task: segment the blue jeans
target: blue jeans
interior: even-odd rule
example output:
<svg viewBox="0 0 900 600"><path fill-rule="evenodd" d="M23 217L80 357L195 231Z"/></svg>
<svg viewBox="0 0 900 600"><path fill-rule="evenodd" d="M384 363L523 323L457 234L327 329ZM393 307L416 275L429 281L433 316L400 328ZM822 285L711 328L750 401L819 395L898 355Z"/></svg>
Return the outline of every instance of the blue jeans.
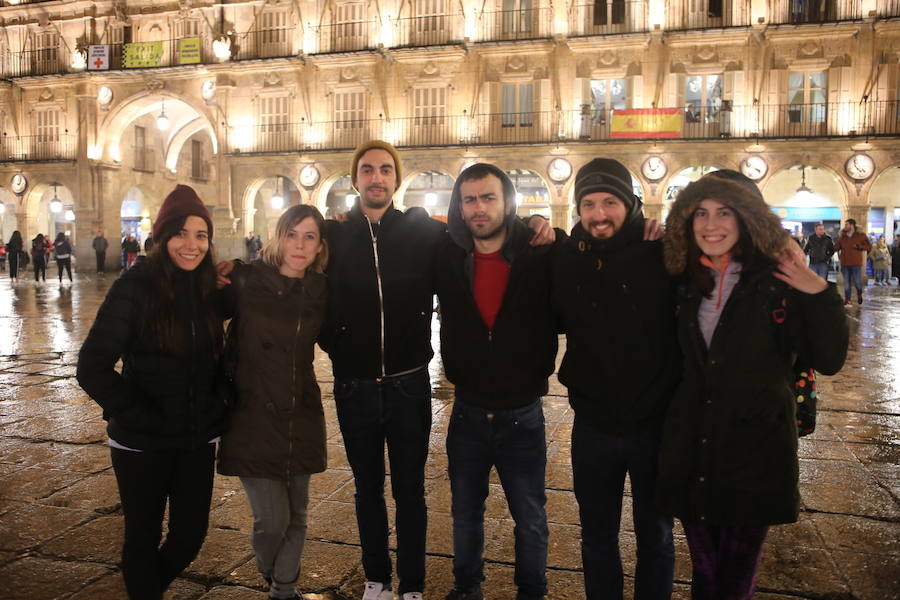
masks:
<svg viewBox="0 0 900 600"><path fill-rule="evenodd" d="M825 263L810 263L810 267L814 272L825 280L828 281L829 264Z"/></svg>
<svg viewBox="0 0 900 600"><path fill-rule="evenodd" d="M396 507L397 573L400 580L399 594L424 590L427 515L424 493L424 467L427 459L431 424L431 389L428 371L424 368L411 374L377 380L363 379L335 379L334 392L338 418L348 460L353 473L356 490L355 498L357 522L362 549L362 561L367 580L384 583L386 588L391 585L392 571L388 546L389 528L384 492L385 470L384 447L387 443L393 497Z"/></svg>
<svg viewBox="0 0 900 600"><path fill-rule="evenodd" d="M875 269L875 282L884 282L888 279L889 271L888 269Z"/></svg>
<svg viewBox="0 0 900 600"><path fill-rule="evenodd" d="M447 439L448 468L451 485L454 553L453 570L456 588L467 590L478 586L484 579L484 514L491 469L496 467L515 526L515 582L520 600L543 598L547 592L546 568L548 549L548 529L545 508L546 501L545 484L546 458L545 424L540 398L522 408L506 410L488 410L465 404L457 399L453 408Z"/></svg>
<svg viewBox="0 0 900 600"><path fill-rule="evenodd" d="M856 287L857 293L861 298L862 294L861 271L862 266L841 266L841 270L844 281L845 299L846 301L850 301L851 297L851 284Z"/></svg>
<svg viewBox="0 0 900 600"><path fill-rule="evenodd" d="M672 593L674 566L673 520L658 511L655 500L659 435L653 432L622 435L611 435L598 430L576 415L572 436L572 462L575 494L578 502L582 531L582 555L586 597L591 600L602 599L622 600L623 594L623 574L619 546L619 535L625 475L629 474L631 485L633 521L637 545L637 559L634 590L636 600L668 600Z"/></svg>

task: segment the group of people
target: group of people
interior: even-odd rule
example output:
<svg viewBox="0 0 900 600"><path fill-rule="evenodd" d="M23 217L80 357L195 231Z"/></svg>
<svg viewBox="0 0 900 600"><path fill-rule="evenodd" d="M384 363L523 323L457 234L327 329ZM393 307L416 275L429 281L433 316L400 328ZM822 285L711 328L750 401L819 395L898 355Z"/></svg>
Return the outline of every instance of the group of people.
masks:
<svg viewBox="0 0 900 600"><path fill-rule="evenodd" d="M102 408L126 522L122 569L130 599L157 599L199 550L205 537L214 471L240 477L253 512L251 540L270 598L299 598L296 587L306 531L309 476L326 468L325 419L312 363L317 342L331 357L338 420L356 489L356 513L365 577L362 600L423 599L427 517L424 482L432 418L429 364L433 296L440 300L441 358L456 392L446 442L452 500L454 585L446 600L481 600L484 575L484 513L491 470L495 467L515 524L515 583L519 600L547 596L546 438L541 401L554 368L560 332L568 339L559 375L574 411L571 464L581 523L586 597L622 597L619 531L625 476L629 476L637 547L636 598L670 598L674 573L673 517L682 520L693 562L693 595L697 599L750 598L768 526L796 521L799 509L795 365L833 374L843 365L849 334L839 295L806 262L752 182L734 171L719 171L685 187L672 207L662 241L655 222L645 221L627 169L615 159L595 158L577 172L574 185L579 220L568 235L540 218L518 219L513 181L493 164L475 164L462 171L452 190L446 226L420 209L396 210L391 201L403 174L400 156L392 145L374 139L355 150L349 172L359 200L343 220L326 220L310 205L293 206L283 213L256 261L214 263L212 220L194 190L181 184L166 198L153 226L154 251L114 283L79 354L77 381ZM388 542L390 527L385 499L386 445L396 514L396 584ZM166 541L160 546L165 504L170 512Z"/></svg>
<svg viewBox="0 0 900 600"><path fill-rule="evenodd" d="M14 281L18 281L20 272L27 268L29 262L33 265L34 281L46 281L46 270L52 255L57 265L59 282L63 283L63 272L67 273L69 282L73 281L71 268L72 252L71 244L64 232L59 232L53 242L42 233L38 233L31 241L30 249L26 249L25 243L19 230L15 230L5 245L6 258L9 263L9 277Z"/></svg>

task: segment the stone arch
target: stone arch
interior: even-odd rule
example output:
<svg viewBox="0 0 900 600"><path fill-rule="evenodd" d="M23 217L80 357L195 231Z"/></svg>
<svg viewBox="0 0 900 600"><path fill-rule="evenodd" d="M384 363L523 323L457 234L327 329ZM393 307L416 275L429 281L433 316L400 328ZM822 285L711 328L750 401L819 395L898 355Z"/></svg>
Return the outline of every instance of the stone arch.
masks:
<svg viewBox="0 0 900 600"><path fill-rule="evenodd" d="M101 125L92 158L101 159L110 159L119 163L123 159L120 146L122 136L129 124L143 115L161 111L165 102L165 111L170 123L165 145L166 167L174 166L185 142L200 130L205 130L209 133L214 155L219 153L219 144L214 123L204 109L198 109L186 98L167 90L145 90L129 97L111 111ZM184 134L185 129L191 133Z"/></svg>
<svg viewBox="0 0 900 600"><path fill-rule="evenodd" d="M333 217L328 213L329 207L328 202L328 198L331 193L334 186L338 181L345 177L350 178L350 173L346 171L338 170L323 178L318 191L317 206L326 218ZM350 209L347 207L342 207L346 210ZM352 193L356 193L354 189Z"/></svg>
<svg viewBox="0 0 900 600"><path fill-rule="evenodd" d="M259 193L272 178L283 178L294 189L285 191L296 192L297 200L302 203L301 187L294 178L292 172L286 169L277 168L264 175L254 177L245 185L240 204L241 226L241 236L245 237L251 230L259 234L263 241L267 241L271 224L267 222L273 220L263 206L265 218L260 222L261 217L257 216L257 201ZM293 203L285 193L284 209ZM262 231L257 231L263 222L266 222L266 231L264 235Z"/></svg>
<svg viewBox="0 0 900 600"><path fill-rule="evenodd" d="M446 216L449 200L453 185L457 177L448 171L442 170L439 166L433 169L418 170L408 173L403 183L403 206L405 210L413 206L420 206L426 209L432 215ZM412 188L414 182L420 177L429 175L433 178L434 176L450 178L450 188L436 188L438 196L435 205L428 205L428 198L418 196L425 196L433 192L427 191L420 193L415 192L408 197L407 195L413 190L422 190L426 188ZM438 186L443 182L438 181Z"/></svg>

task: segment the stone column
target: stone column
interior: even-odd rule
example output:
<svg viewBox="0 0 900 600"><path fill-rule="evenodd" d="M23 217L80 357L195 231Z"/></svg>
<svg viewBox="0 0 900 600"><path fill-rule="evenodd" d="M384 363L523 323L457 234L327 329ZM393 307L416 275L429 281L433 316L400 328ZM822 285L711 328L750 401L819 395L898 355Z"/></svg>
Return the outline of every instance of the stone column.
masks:
<svg viewBox="0 0 900 600"><path fill-rule="evenodd" d="M569 204L554 203L550 205L551 215L551 224L553 227L557 227L567 232L570 230L570 220L571 208Z"/></svg>
<svg viewBox="0 0 900 600"><path fill-rule="evenodd" d="M643 213L646 219L655 219L661 223L663 219L664 204L660 203L648 203L643 205Z"/></svg>

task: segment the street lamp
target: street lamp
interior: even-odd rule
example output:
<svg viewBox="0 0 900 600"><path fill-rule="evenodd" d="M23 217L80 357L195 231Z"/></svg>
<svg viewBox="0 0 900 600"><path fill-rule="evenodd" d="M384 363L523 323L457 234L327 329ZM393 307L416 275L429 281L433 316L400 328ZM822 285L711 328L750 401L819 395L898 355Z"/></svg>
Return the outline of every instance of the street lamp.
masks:
<svg viewBox="0 0 900 600"><path fill-rule="evenodd" d="M813 194L813 190L806 185L805 176L805 165L801 165L801 184L796 191L797 195L802 196L806 196Z"/></svg>
<svg viewBox="0 0 900 600"><path fill-rule="evenodd" d="M281 191L279 191L281 182L281 178L279 176L276 180L276 189L275 193L271 198L271 205L274 210L282 210L284 206L284 198Z"/></svg>
<svg viewBox="0 0 900 600"><path fill-rule="evenodd" d="M61 212L63 207L62 203L57 194L57 185L55 182L53 185L54 193L52 198L49 204L50 211L55 214Z"/></svg>
<svg viewBox="0 0 900 600"><path fill-rule="evenodd" d="M156 120L157 126L160 131L164 131L168 130L169 126L169 120L165 113L164 108L164 101L162 101L161 108L161 112L158 116Z"/></svg>

